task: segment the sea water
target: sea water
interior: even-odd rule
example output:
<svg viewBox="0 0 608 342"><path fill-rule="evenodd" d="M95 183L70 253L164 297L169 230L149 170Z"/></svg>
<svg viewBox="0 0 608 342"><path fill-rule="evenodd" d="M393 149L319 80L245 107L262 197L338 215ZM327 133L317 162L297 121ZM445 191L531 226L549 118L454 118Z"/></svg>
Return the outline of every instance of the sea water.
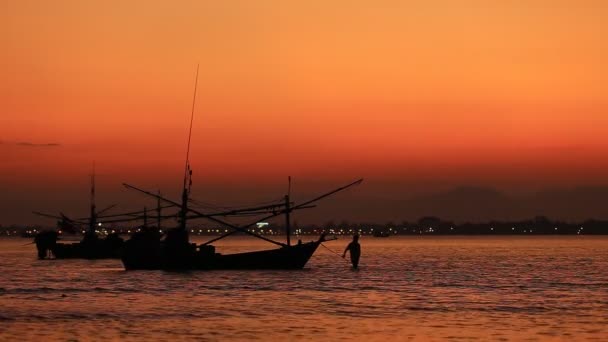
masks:
<svg viewBox="0 0 608 342"><path fill-rule="evenodd" d="M320 247L302 271L198 271L192 272L124 271L119 260L37 260L34 246L25 239L0 239L0 341L33 340L132 340L137 341L160 340L356 340L360 341L493 340L608 340L608 237L595 236L531 237L392 237L386 238L363 237L360 269L354 272L347 261L334 254L342 252L349 238L324 243L330 250ZM263 241L244 237L223 240L217 244L217 251L223 253L274 248Z"/></svg>

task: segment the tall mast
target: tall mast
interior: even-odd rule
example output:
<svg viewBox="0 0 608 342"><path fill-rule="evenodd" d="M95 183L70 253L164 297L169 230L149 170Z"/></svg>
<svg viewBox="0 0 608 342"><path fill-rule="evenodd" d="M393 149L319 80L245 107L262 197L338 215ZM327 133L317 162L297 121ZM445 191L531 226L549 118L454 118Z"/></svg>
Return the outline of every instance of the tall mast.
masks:
<svg viewBox="0 0 608 342"><path fill-rule="evenodd" d="M185 167L184 174L182 197L181 209L180 218L180 229L186 230L186 218L188 210L187 204L189 195L189 192L192 182L191 178L192 174L189 163L189 156L191 139L193 122L197 89L199 69L199 64L197 64L197 68L195 80L193 99L191 112L191 116L187 146Z"/></svg>
<svg viewBox="0 0 608 342"><path fill-rule="evenodd" d="M90 215L89 230L90 234L95 232L95 227L97 223L95 197L95 163L93 163L93 170L91 176L91 183L90 204Z"/></svg>
<svg viewBox="0 0 608 342"><path fill-rule="evenodd" d="M291 232L290 225L290 194L291 182L291 178L289 175L288 180L288 189L287 194L285 197L285 209L286 223L285 227L286 233L286 240L288 247L290 244L290 236Z"/></svg>
<svg viewBox="0 0 608 342"><path fill-rule="evenodd" d="M157 205L157 227L160 232L161 229L161 202L160 198L161 194L160 190L158 190Z"/></svg>

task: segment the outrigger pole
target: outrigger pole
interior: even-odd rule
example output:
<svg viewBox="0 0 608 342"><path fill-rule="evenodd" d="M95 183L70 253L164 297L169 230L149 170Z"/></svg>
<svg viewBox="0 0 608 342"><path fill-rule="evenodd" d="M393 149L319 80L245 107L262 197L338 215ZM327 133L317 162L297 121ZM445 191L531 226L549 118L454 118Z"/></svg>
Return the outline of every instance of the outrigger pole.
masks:
<svg viewBox="0 0 608 342"><path fill-rule="evenodd" d="M252 232L246 230L247 227L259 222L257 221L251 224L246 227L239 227L218 219L214 217L207 214L204 214L196 210L187 207L187 210L198 215L198 216L202 218L206 218L217 223L253 236L257 237L261 239L281 246L285 246L285 244L274 241ZM136 190L143 193L160 199L166 202L179 206L179 203L173 201L163 197L125 183L123 183L124 186L130 189ZM282 214L282 212L270 216L273 217Z"/></svg>
<svg viewBox="0 0 608 342"><path fill-rule="evenodd" d="M117 214L105 215L98 215L101 213L115 207L115 204L105 209L97 212L96 220L105 223L113 223L135 221L143 219L144 210ZM68 217L62 213L55 215L34 211L31 212L35 214L44 217L60 220L65 224L86 225L90 225L90 217L74 219ZM174 218L180 214L178 212L177 214L161 216L157 216L157 219L163 220L173 218ZM163 209L175 207L175 205L168 205L162 206L159 209ZM195 218L198 216L192 216L188 218Z"/></svg>
<svg viewBox="0 0 608 342"><path fill-rule="evenodd" d="M136 216L144 213L143 209L138 211L128 212L124 213L107 215L99 216L97 216L97 219L114 218L119 218L123 216ZM169 205L165 206L162 206L161 209L163 209L175 207L175 205ZM170 216L175 218L175 215ZM108 222L105 220L103 220L103 222ZM80 219L78 220L82 220L84 219ZM165 217L167 216L162 216Z"/></svg>
<svg viewBox="0 0 608 342"><path fill-rule="evenodd" d="M273 205L268 205L249 208L237 209L207 214L205 216L219 216L223 217L232 216L257 216L271 212L275 212L280 209L283 204L277 204ZM97 216L98 222L101 218L104 223L112 223L134 221L143 219L144 210L115 214L99 216L99 211ZM32 213L42 216L82 225L87 225L89 221L81 221L84 220L88 220L89 217L72 220L64 215L60 216L34 211ZM158 222L159 218L161 222L164 220L179 217L180 211L175 214L156 216ZM179 207L179 205L171 204L157 207L156 211L168 208ZM189 215L186 220L201 218L203 217L199 215ZM301 209L315 208L314 204L300 208ZM158 195L154 195L159 204L163 199L158 197ZM140 190L134 187L132 188L136 190Z"/></svg>
<svg viewBox="0 0 608 342"><path fill-rule="evenodd" d="M297 210L307 208L309 208L311 204L324 198L353 186L361 183L364 179L360 179L356 181L321 195L293 207L289 208L289 211ZM266 220L277 216L287 212L287 208L283 210L263 218L257 220L247 225L239 228L245 229L254 225L258 222ZM206 245L224 238L229 236L237 232L237 230L234 230L204 243L201 245ZM286 245L267 239L256 234L253 234L247 230L244 231L244 232L261 238L279 245L286 246ZM230 225L227 225L231 228L235 228Z"/></svg>
<svg viewBox="0 0 608 342"><path fill-rule="evenodd" d="M60 216L44 213L36 211L32 211L32 213L43 217L51 218L59 220L58 223L60 226L69 225L77 225L81 226L89 224L89 222L82 220L86 220L89 218L74 220L66 216L62 213L59 214Z"/></svg>
<svg viewBox="0 0 608 342"><path fill-rule="evenodd" d="M201 218L205 218L230 228L234 230L202 244L203 245L207 245L218 240L222 239L235 233L238 231L261 239L280 246L287 246L286 244L272 240L258 234L249 231L248 228L254 225L258 222L262 221L284 214L288 210L284 209L252 222L244 226L237 226L216 218L211 214L205 214L194 209L188 208L188 211L198 215ZM359 180L318 196L310 200L289 208L289 211L310 208L310 204L311 204L324 198L353 186L361 183L364 179L359 179ZM125 183L123 183L123 186L143 193L179 207L179 203L150 192Z"/></svg>
<svg viewBox="0 0 608 342"><path fill-rule="evenodd" d="M97 211L96 216L97 219L99 219L101 214L102 214L117 206L118 205L115 204L111 205L103 209L104 210Z"/></svg>

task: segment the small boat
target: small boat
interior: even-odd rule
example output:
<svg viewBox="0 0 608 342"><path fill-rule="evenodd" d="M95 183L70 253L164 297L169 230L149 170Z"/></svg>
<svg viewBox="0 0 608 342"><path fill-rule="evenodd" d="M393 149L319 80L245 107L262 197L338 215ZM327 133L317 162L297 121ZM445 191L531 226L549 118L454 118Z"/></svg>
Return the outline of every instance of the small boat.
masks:
<svg viewBox="0 0 608 342"><path fill-rule="evenodd" d="M87 232L81 241L73 243L56 243L48 248L52 257L56 259L111 259L109 258L117 259L121 257L124 240L116 234L110 234L104 238L100 238L95 234L91 234Z"/></svg>
<svg viewBox="0 0 608 342"><path fill-rule="evenodd" d="M74 233L77 231L76 226L84 222L81 222L70 219L64 215L57 216L35 212L34 213L38 215L59 219L58 223L59 231L44 231L39 233L34 237L39 259L49 259L53 258L58 259L96 259L119 258L121 257L124 240L115 233L109 234L104 238L98 237L96 231L98 224L97 220L99 215L113 207L113 205L99 212L96 210L95 199L95 173L91 174L91 195L90 216L88 219L88 227L81 241L72 243L63 243L57 242L62 231L66 231Z"/></svg>
<svg viewBox="0 0 608 342"><path fill-rule="evenodd" d="M390 233L386 231L379 230L375 230L373 234L373 237L389 237L390 235Z"/></svg>

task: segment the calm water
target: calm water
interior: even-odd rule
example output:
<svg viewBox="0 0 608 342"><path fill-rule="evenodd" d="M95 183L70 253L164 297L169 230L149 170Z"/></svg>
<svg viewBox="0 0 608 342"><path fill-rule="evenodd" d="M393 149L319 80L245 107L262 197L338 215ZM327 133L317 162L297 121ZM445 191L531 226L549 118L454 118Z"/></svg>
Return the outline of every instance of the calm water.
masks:
<svg viewBox="0 0 608 342"><path fill-rule="evenodd" d="M362 238L361 271L351 271L348 263L321 247L303 271L226 271L175 273L148 271L124 272L119 260L91 261L37 261L34 246L22 246L27 240L0 240L0 340L170 340L367 340L376 341L411 340L608 340L608 237L482 237L438 238L418 237ZM269 245L257 240L242 238L224 241L217 249L221 252L262 249ZM343 239L325 244L334 251L343 249L348 240Z"/></svg>

